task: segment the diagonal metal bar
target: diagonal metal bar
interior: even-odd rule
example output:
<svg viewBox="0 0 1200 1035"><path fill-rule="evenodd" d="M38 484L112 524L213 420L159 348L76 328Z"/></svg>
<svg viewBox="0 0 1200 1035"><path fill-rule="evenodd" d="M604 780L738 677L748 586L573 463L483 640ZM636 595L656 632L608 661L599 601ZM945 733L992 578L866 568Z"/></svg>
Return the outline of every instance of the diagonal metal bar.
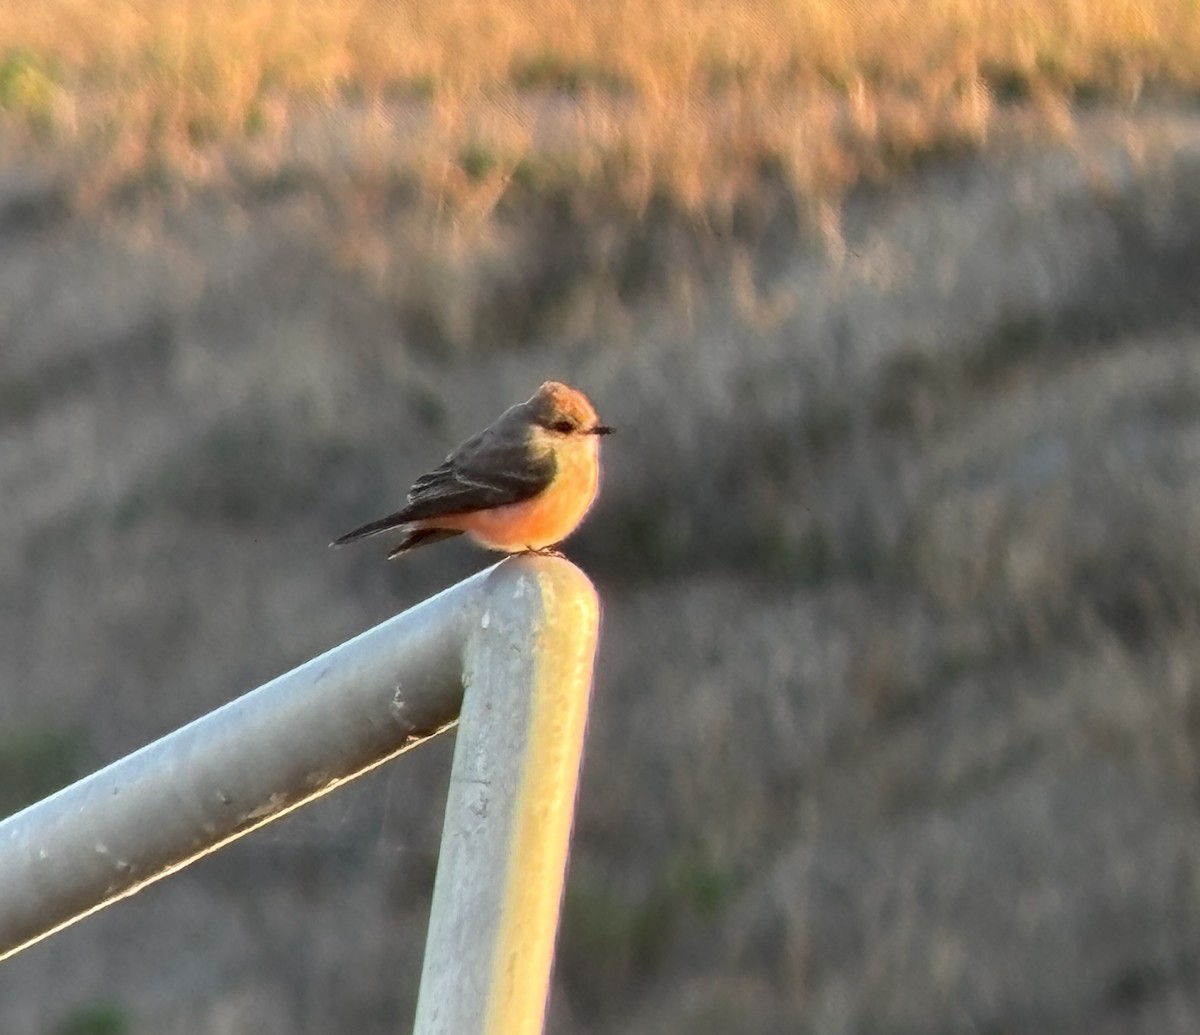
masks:
<svg viewBox="0 0 1200 1035"><path fill-rule="evenodd" d="M497 981L513 991L513 970L496 961L515 950L505 936L517 914L547 929L534 939L536 967L518 966L521 997L545 998L598 619L596 593L580 570L560 558L521 556L486 570L34 805L0 822L0 960L353 779L456 723L467 691L469 737L460 740L454 771L475 766L495 792L490 835L477 843L484 854L459 852L451 870L440 864L429 938L431 947L446 939L438 931L461 923L454 886L477 888L500 904L485 913L509 919L485 935L497 939L489 975L470 974L489 1010L494 1008ZM545 879L554 909L514 907L514 864ZM453 775L445 831L472 824L477 803L456 793ZM550 684L568 688L572 708L558 747L545 742L556 730ZM543 824L543 802L566 795L567 810L555 806L550 826ZM488 1027L489 1031L540 1031L540 1006L533 1006L538 1026ZM479 748L491 729L497 729L495 745ZM520 835L529 828L550 831L549 837ZM505 720L497 725L495 710L501 700ZM513 751L530 751L529 759L509 757Z"/></svg>

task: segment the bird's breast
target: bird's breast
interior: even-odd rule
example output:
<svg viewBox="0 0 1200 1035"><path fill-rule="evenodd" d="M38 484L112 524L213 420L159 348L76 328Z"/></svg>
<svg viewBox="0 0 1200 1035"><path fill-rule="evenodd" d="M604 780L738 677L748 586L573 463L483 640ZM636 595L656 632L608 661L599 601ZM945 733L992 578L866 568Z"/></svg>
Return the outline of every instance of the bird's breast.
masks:
<svg viewBox="0 0 1200 1035"><path fill-rule="evenodd" d="M462 515L437 522L442 527L453 527L469 533L485 547L511 552L549 547L565 539L582 520L595 498L599 479L598 444L594 437L564 441L555 448L556 464L555 476L547 488L531 499L518 503Z"/></svg>

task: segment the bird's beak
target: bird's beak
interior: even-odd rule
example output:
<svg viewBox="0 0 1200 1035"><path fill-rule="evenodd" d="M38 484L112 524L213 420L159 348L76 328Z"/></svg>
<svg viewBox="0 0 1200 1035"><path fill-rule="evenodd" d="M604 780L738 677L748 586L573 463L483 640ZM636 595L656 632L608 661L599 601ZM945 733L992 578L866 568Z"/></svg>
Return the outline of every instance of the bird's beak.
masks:
<svg viewBox="0 0 1200 1035"><path fill-rule="evenodd" d="M598 424L591 429L589 433L596 435L609 435L613 433L615 429L609 426Z"/></svg>

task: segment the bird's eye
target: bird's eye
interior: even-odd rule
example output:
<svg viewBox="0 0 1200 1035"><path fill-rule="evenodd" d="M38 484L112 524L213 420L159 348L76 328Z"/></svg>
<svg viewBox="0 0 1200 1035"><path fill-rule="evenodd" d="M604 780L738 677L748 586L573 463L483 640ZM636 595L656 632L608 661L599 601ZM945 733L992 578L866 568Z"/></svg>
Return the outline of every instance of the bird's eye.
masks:
<svg viewBox="0 0 1200 1035"><path fill-rule="evenodd" d="M550 426L551 430L563 434L568 434L575 430L575 424L568 420L563 419L553 422Z"/></svg>

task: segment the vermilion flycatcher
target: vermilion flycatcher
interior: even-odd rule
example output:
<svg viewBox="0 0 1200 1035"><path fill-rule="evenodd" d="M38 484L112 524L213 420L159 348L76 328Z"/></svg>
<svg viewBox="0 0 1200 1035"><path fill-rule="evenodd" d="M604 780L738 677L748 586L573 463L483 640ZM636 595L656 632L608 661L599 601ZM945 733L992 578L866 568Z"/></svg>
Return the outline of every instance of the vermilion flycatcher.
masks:
<svg viewBox="0 0 1200 1035"><path fill-rule="evenodd" d="M543 551L556 546L576 528L594 501L599 481L599 437L614 430L600 423L594 408L584 393L561 382L546 381L528 401L507 409L493 424L452 452L441 465L416 479L401 510L360 527L334 540L334 547L397 528L405 535L387 557L394 558L414 548L465 532L486 548L508 552Z"/></svg>

